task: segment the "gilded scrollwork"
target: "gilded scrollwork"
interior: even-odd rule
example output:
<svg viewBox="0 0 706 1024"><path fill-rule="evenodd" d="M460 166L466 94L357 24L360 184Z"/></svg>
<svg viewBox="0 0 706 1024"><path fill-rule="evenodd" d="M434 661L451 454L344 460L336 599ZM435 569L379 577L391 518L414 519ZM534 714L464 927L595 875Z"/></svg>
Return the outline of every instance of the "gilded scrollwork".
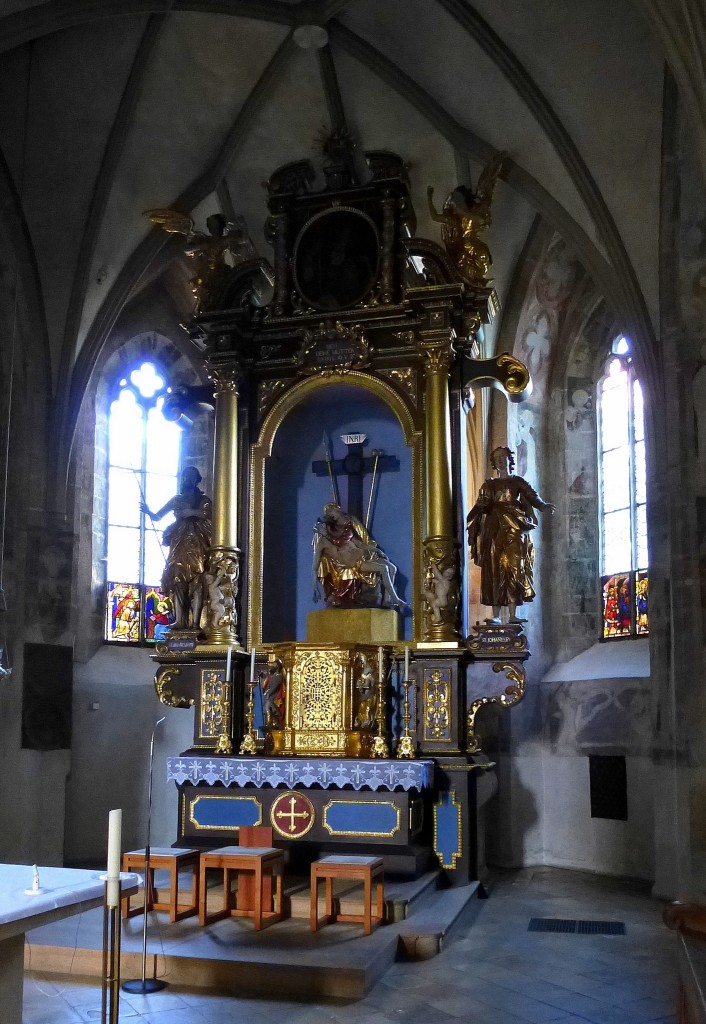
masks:
<svg viewBox="0 0 706 1024"><path fill-rule="evenodd" d="M303 331L301 347L295 358L295 362L301 373L313 373L323 376L345 373L368 366L370 359L370 346L361 325L348 326L338 321L327 320L320 323L317 329Z"/></svg>
<svg viewBox="0 0 706 1024"><path fill-rule="evenodd" d="M260 382L258 392L258 414L261 419L277 393L283 389L287 384L286 380L278 378L271 378Z"/></svg>
<svg viewBox="0 0 706 1024"><path fill-rule="evenodd" d="M386 377L402 391L412 402L416 407L418 398L417 383L417 374L415 368L411 367L396 368L383 368L378 371L381 375Z"/></svg>
<svg viewBox="0 0 706 1024"><path fill-rule="evenodd" d="M450 717L451 685L448 670L433 668L425 673L423 689L424 725L424 734L425 740L437 741L449 739Z"/></svg>
<svg viewBox="0 0 706 1024"><path fill-rule="evenodd" d="M155 678L155 688L159 701L167 706L175 708L186 708L195 706L195 699L184 696L175 696L170 687L173 678L181 674L181 668L176 667L159 670Z"/></svg>
<svg viewBox="0 0 706 1024"><path fill-rule="evenodd" d="M441 341L422 343L422 350L425 358L426 372L432 375L448 375L453 359L454 353L450 342L447 338Z"/></svg>
<svg viewBox="0 0 706 1024"><path fill-rule="evenodd" d="M476 718L479 711L484 707L490 704L498 704L503 707L508 708L518 703L524 697L526 690L526 672L521 664L510 662L497 662L492 665L494 673L504 672L507 679L511 681L502 694L493 695L480 698L473 702L468 709L467 724L467 753L476 753L480 751L480 744L475 731Z"/></svg>

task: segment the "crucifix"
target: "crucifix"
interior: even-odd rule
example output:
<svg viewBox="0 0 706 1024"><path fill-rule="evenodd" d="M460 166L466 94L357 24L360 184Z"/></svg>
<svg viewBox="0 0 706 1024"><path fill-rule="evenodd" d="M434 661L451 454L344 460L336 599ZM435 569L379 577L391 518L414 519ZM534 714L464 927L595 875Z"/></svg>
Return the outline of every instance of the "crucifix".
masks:
<svg viewBox="0 0 706 1024"><path fill-rule="evenodd" d="M348 453L341 459L332 459L328 439L324 434L325 460L319 460L312 463L312 471L318 476L330 476L334 499L337 504L341 504L337 486L339 474L347 476L347 506L344 510L355 516L369 528L375 482L378 473L399 470L400 466L398 457L386 455L382 450L373 449L368 456L363 452L367 437L364 433L341 435L341 438L348 447ZM364 476L371 472L373 476L366 517L363 521L363 488Z"/></svg>

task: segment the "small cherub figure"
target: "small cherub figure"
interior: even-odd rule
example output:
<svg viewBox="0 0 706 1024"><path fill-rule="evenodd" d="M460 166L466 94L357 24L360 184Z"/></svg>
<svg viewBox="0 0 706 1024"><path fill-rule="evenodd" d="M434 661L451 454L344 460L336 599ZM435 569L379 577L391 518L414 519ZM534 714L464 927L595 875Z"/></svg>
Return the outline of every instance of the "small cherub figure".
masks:
<svg viewBox="0 0 706 1024"><path fill-rule="evenodd" d="M442 238L448 254L464 282L474 287L483 287L489 283L492 260L489 248L481 236L491 223L491 205L495 184L507 156L506 152L499 152L487 163L480 175L475 193L466 186L459 186L450 193L445 202L441 214L437 211L433 203L433 186L427 188L429 212L432 220L442 225Z"/></svg>
<svg viewBox="0 0 706 1024"><path fill-rule="evenodd" d="M430 561L426 579L427 586L423 592L423 596L432 613L434 619L438 622L443 620L443 612L449 607L454 578L454 567L450 565L441 570L435 562Z"/></svg>

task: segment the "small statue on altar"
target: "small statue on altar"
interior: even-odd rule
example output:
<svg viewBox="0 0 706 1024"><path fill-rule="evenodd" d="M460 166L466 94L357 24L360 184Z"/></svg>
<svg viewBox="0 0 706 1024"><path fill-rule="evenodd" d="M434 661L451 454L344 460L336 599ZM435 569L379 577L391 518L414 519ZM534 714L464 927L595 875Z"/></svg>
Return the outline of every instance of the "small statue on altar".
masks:
<svg viewBox="0 0 706 1024"><path fill-rule="evenodd" d="M161 590L171 598L175 613L174 629L199 628L204 601L204 574L207 554L211 541L211 501L198 486L202 478L195 466L187 466L181 474L180 491L156 512L152 512L143 501L140 510L154 521L162 519L169 511L174 513L176 520L165 529L162 542L170 548L161 582Z"/></svg>
<svg viewBox="0 0 706 1024"><path fill-rule="evenodd" d="M344 512L337 503L329 503L324 508L322 517L318 519L314 527L313 548L314 601L319 601L319 584L323 587L325 603L330 607L375 607L379 601L379 584L382 584L382 605L400 609L406 606L395 590L394 581L397 569L373 539L364 525L354 515Z"/></svg>
<svg viewBox="0 0 706 1024"><path fill-rule="evenodd" d="M480 174L475 192L466 186L458 186L448 196L440 214L433 204L433 187L429 186L427 190L429 211L432 220L442 225L442 238L448 254L462 279L473 287L486 286L489 280L492 262L490 250L481 236L491 223L491 205L494 188L507 154L500 151L489 161Z"/></svg>
<svg viewBox="0 0 706 1024"><path fill-rule="evenodd" d="M197 273L189 281L196 303L194 314L212 308L216 293L227 271L235 264L251 258L257 258L257 253L247 234L243 220L229 221L221 214L213 214L206 219L207 233L194 230L194 221L189 215L170 209L155 209L145 212L151 222L170 234L179 234L185 236L186 246L183 253L194 261Z"/></svg>
<svg viewBox="0 0 706 1024"><path fill-rule="evenodd" d="M356 705L354 723L356 727L370 729L374 727L376 719L377 701L377 679L375 669L365 654L359 654L360 675L356 683Z"/></svg>
<svg viewBox="0 0 706 1024"><path fill-rule="evenodd" d="M284 722L285 706L285 678L283 662L278 658L274 658L268 665L268 671L261 684L263 703L264 726L274 728L281 728Z"/></svg>
<svg viewBox="0 0 706 1024"><path fill-rule="evenodd" d="M481 603L491 606L493 615L486 622L493 625L501 623L501 608L509 608L509 623L525 622L515 614L517 607L533 600L535 593L533 582L534 548L530 535L538 522L534 509L552 514L556 506L543 500L526 480L513 475L515 462L512 451L506 447L498 447L491 454L491 465L498 475L484 481L477 500L467 517L468 542L474 562L481 568Z"/></svg>

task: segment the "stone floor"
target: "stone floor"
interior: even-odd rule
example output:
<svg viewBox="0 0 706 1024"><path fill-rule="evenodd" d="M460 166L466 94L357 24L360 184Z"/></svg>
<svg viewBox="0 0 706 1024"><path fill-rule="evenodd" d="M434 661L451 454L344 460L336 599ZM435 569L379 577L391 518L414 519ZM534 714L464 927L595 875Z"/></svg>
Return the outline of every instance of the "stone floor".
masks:
<svg viewBox="0 0 706 1024"><path fill-rule="evenodd" d="M364 999L354 1002L301 1003L274 999L238 999L230 996L206 995L171 988L147 997L126 995L121 1005L120 1020L163 1024L290 1024L394 1024L440 1024L453 1021L483 1024L636 1024L676 1022L675 935L662 926L659 906L645 893L630 885L581 873L548 869L528 869L499 876L487 901L481 901L457 923L440 955L428 961L395 964ZM58 983L29 971L25 979L24 1024L79 1024L100 1019L98 986L69 981ZM626 935L616 936L535 933L527 930L530 917L570 918L625 921Z"/></svg>

